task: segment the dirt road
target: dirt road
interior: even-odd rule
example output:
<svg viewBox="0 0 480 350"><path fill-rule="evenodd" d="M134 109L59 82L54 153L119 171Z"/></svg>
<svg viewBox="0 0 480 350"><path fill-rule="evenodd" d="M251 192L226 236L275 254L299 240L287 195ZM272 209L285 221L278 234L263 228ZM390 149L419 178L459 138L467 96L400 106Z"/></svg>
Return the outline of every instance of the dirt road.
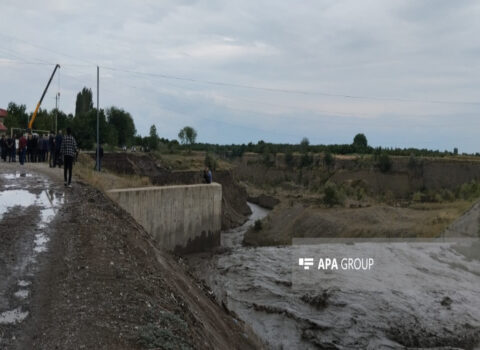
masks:
<svg viewBox="0 0 480 350"><path fill-rule="evenodd" d="M246 326L226 313L207 296L201 284L191 277L181 260L157 249L147 233L124 212L98 191L80 182L75 182L72 189L64 189L59 169L50 169L46 166L30 164L23 167L1 163L0 168L0 278L0 349L93 349L180 348L219 349L226 348L253 349L262 348L262 344Z"/></svg>

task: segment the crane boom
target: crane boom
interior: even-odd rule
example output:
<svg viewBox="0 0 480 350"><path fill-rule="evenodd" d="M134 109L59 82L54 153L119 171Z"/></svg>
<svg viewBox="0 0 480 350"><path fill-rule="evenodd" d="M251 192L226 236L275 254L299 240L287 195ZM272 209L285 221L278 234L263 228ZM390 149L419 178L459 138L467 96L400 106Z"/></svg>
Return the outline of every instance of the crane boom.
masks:
<svg viewBox="0 0 480 350"><path fill-rule="evenodd" d="M41 97L36 107L31 119L28 124L28 129L31 130L36 117L41 104L45 95L54 76L58 68L60 68L60 65L58 64L57 63L45 88Z"/></svg>

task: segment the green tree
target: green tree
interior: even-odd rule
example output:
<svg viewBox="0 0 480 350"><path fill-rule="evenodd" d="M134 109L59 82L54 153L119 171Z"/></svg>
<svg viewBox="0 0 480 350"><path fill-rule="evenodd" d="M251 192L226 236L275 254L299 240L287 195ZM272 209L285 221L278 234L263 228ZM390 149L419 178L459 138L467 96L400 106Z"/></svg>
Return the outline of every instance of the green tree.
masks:
<svg viewBox="0 0 480 350"><path fill-rule="evenodd" d="M366 136L362 133L360 133L356 135L353 140L353 145L357 152L360 151L360 152L365 150L367 148L368 144L368 142Z"/></svg>
<svg viewBox="0 0 480 350"><path fill-rule="evenodd" d="M300 145L302 152L308 152L308 150L310 143L308 138L305 137L301 140Z"/></svg>
<svg viewBox="0 0 480 350"><path fill-rule="evenodd" d="M149 148L152 150L156 150L158 149L159 139L157 132L156 126L154 125L152 125L150 129L149 138L148 145L149 143Z"/></svg>
<svg viewBox="0 0 480 350"><path fill-rule="evenodd" d="M72 131L76 139L79 148L84 149L93 149L96 142L96 134L97 116L96 109L92 109L92 110L82 115L76 116L72 119L71 123ZM100 110L99 115L99 120L100 142L103 143L107 140L109 132L109 125L107 124L105 114L103 110Z"/></svg>
<svg viewBox="0 0 480 350"><path fill-rule="evenodd" d="M75 116L83 115L84 114L92 110L93 108L93 103L92 92L90 88L84 87L81 92L77 94L75 110Z"/></svg>
<svg viewBox="0 0 480 350"><path fill-rule="evenodd" d="M9 102L7 110L7 116L4 123L7 128L26 128L29 120L29 116L26 112L26 105L18 105L13 102Z"/></svg>
<svg viewBox="0 0 480 350"><path fill-rule="evenodd" d="M193 145L195 142L197 137L197 133L195 129L194 128L189 126L185 126L185 127L181 129L178 135L179 138L182 144L187 145Z"/></svg>
<svg viewBox="0 0 480 350"><path fill-rule="evenodd" d="M122 109L113 106L106 110L109 127L112 127L116 129L118 142L117 145L121 147L125 145L126 146L130 146L136 133L136 128L132 116L127 112Z"/></svg>

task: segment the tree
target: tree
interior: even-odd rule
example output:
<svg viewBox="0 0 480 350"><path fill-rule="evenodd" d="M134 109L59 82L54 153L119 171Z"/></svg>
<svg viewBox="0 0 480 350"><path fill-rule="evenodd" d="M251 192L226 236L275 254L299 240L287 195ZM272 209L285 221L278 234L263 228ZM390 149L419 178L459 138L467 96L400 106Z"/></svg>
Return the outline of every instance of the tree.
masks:
<svg viewBox="0 0 480 350"><path fill-rule="evenodd" d="M153 150L157 150L158 148L159 138L157 132L156 126L154 125L152 125L150 129L148 144L150 149Z"/></svg>
<svg viewBox="0 0 480 350"><path fill-rule="evenodd" d="M9 102L7 110L7 116L5 119L5 126L8 128L26 128L28 123L29 117L26 111L26 105L18 105L13 102Z"/></svg>
<svg viewBox="0 0 480 350"><path fill-rule="evenodd" d="M308 138L305 137L301 140L300 145L303 152L307 152L308 150L308 146L309 148L310 143Z"/></svg>
<svg viewBox="0 0 480 350"><path fill-rule="evenodd" d="M118 142L117 145L121 147L129 145L128 146L132 143L134 135L136 134L136 130L134 122L132 116L127 112L122 109L113 106L106 110L109 127L114 127L117 132L117 138Z"/></svg>
<svg viewBox="0 0 480 350"><path fill-rule="evenodd" d="M360 133L355 136L353 141L353 145L357 151L362 151L366 149L368 145L367 139L365 135L362 133Z"/></svg>
<svg viewBox="0 0 480 350"><path fill-rule="evenodd" d="M81 92L77 93L75 112L75 116L78 116L83 115L93 109L93 103L92 92L90 88L84 87Z"/></svg>
<svg viewBox="0 0 480 350"><path fill-rule="evenodd" d="M84 149L93 149L96 142L96 134L97 116L96 109L92 109L92 110L82 115L78 115L74 117L71 123L73 133L76 139L79 148ZM110 127L107 123L104 111L100 109L99 115L100 143L104 143L106 140L110 141L111 133Z"/></svg>
<svg viewBox="0 0 480 350"><path fill-rule="evenodd" d="M187 145L192 145L196 142L197 133L195 129L189 126L185 126L184 128L180 130L178 136L182 144Z"/></svg>

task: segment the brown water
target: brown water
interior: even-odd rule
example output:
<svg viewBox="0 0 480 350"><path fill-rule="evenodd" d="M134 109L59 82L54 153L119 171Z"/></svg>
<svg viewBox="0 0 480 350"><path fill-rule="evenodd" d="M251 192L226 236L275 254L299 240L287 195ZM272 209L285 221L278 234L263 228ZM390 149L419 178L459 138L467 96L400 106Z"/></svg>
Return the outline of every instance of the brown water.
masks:
<svg viewBox="0 0 480 350"><path fill-rule="evenodd" d="M189 262L197 275L205 280L221 303L252 327L272 349L388 349L451 347L470 349L480 349L480 245L477 241L445 242L358 242L354 244L333 243L310 246L266 247L243 247L241 243L243 235L256 219L263 217L269 212L253 204L249 204L253 212L252 216L246 224L239 228L221 233L224 252L211 257L191 256ZM307 271L297 264L300 257L312 256L316 258L320 256L374 256L376 266L370 271L319 271L316 265Z"/></svg>

